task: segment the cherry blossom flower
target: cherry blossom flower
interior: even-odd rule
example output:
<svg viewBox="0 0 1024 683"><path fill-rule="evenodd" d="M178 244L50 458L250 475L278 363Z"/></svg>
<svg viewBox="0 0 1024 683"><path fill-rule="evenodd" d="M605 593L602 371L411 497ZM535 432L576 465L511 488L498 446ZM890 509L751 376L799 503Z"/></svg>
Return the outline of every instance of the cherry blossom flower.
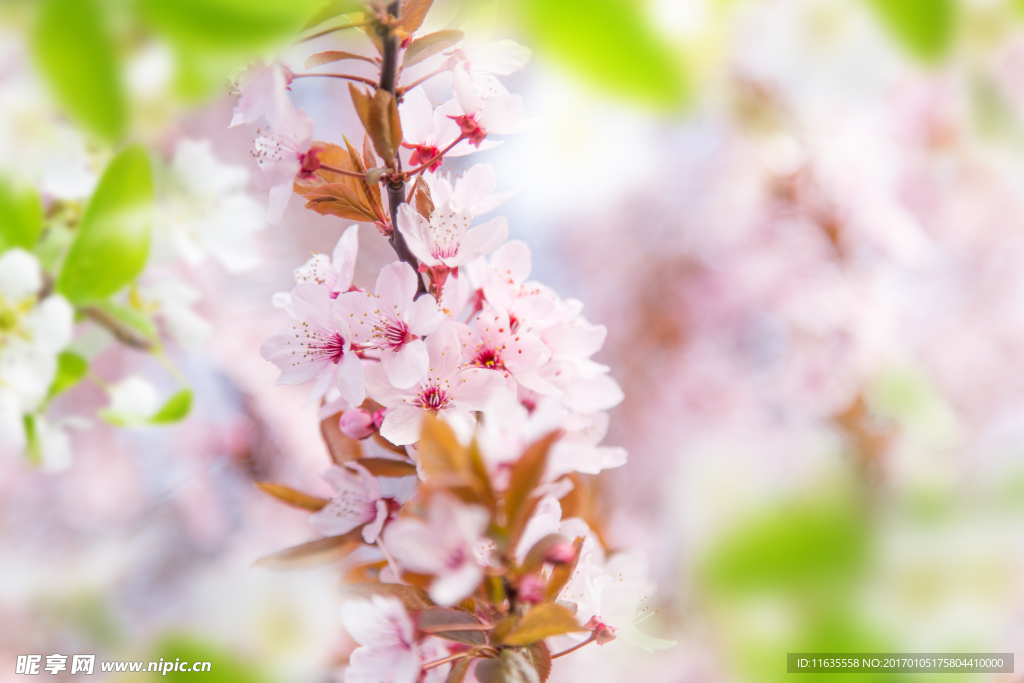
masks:
<svg viewBox="0 0 1024 683"><path fill-rule="evenodd" d="M340 237L330 257L325 254L318 253L313 255L301 266L295 269L294 276L296 284L309 283L316 283L326 288L332 298L337 298L339 294L351 290L358 250L358 225L351 225ZM278 292L273 295L273 306L291 311L291 292Z"/></svg>
<svg viewBox="0 0 1024 683"><path fill-rule="evenodd" d="M453 272L457 278L457 267L489 253L498 247L507 237L507 220L503 217L497 217L483 224L470 228L473 215L466 209L456 211L447 203L436 206L429 221L405 203L400 207L398 219L399 229L405 237L409 248L421 263L421 269L429 271L436 286L443 287L449 272Z"/></svg>
<svg viewBox="0 0 1024 683"><path fill-rule="evenodd" d="M510 240L493 252L487 259L487 267L482 278L482 292L487 301L508 311L516 330L530 331L550 327L561 322L563 315L557 294L539 283L526 281L532 268L532 257L528 246L520 240Z"/></svg>
<svg viewBox="0 0 1024 683"><path fill-rule="evenodd" d="M494 370L522 385L539 393L558 393L555 387L538 376L534 371L551 358L551 352L538 337L527 332L514 332L507 312L503 309L488 305L476 316L473 326L457 324L465 364L469 367L476 367Z"/></svg>
<svg viewBox="0 0 1024 683"><path fill-rule="evenodd" d="M311 516L309 520L313 527L324 536L335 536L345 534L363 524L362 536L366 543L371 544L375 542L390 514L389 502L383 498L380 485L377 479L362 466L355 462L350 462L344 467L333 466L324 474L324 478L337 493L326 506Z"/></svg>
<svg viewBox="0 0 1024 683"><path fill-rule="evenodd" d="M255 156L260 172L256 183L269 191L268 222L275 225L279 223L292 192L295 177L306 177L314 172L319 166L318 154L320 149L311 147L314 122L303 109L282 112L277 123L272 123L271 128L255 140Z"/></svg>
<svg viewBox="0 0 1024 683"><path fill-rule="evenodd" d="M488 513L480 507L467 505L446 494L439 494L431 497L427 521L411 518L400 519L389 525L384 533L385 546L399 564L411 571L435 576L428 591L433 602L443 606L453 605L474 592L483 577L483 567L476 561L474 549L480 541L489 519Z"/></svg>
<svg viewBox="0 0 1024 683"><path fill-rule="evenodd" d="M43 286L42 271L35 256L19 248L6 250L0 258L0 441L16 449L23 449L26 444L22 415L35 411L45 397L56 373L58 353L70 342L73 328L73 310L66 300L58 295L50 295L40 301L38 295Z"/></svg>
<svg viewBox="0 0 1024 683"><path fill-rule="evenodd" d="M455 122L459 125L461 133L470 143L477 147L491 134L503 135L521 132L526 129L522 99L517 95L512 95L492 76L482 76L472 77L462 68L456 67L453 71L452 85L459 108L460 114L454 117Z"/></svg>
<svg viewBox="0 0 1024 683"><path fill-rule="evenodd" d="M492 211L514 194L514 192L495 193L497 178L492 165L487 163L473 165L453 183L448 179L448 173L425 177L435 205L448 203L456 211L467 211L476 217Z"/></svg>
<svg viewBox="0 0 1024 683"><path fill-rule="evenodd" d="M233 118L228 128L257 121L261 116L265 116L272 126L276 126L293 108L287 93L293 77L290 70L277 63L273 63L268 66L253 68L243 77L239 85L240 97L233 111Z"/></svg>
<svg viewBox="0 0 1024 683"><path fill-rule="evenodd" d="M458 47L449 53L444 66L451 69L461 65L471 73L509 75L523 68L529 61L532 55L531 50L509 38L496 41L485 41L472 46L467 39Z"/></svg>
<svg viewBox="0 0 1024 683"><path fill-rule="evenodd" d="M336 304L325 288L317 284L305 283L296 286L291 293L292 305L298 324L273 335L266 340L261 348L263 358L275 364L282 371L277 384L300 384L315 378L333 380L342 397L352 405L361 404L365 396L362 364L351 346L352 335L345 320L339 315ZM329 383L322 383L321 393L328 388Z"/></svg>
<svg viewBox="0 0 1024 683"><path fill-rule="evenodd" d="M433 159L459 138L461 131L459 126L452 117L459 114L458 107L454 100L436 107L432 106L421 87L417 87L405 94L399 109L402 124L404 140L402 146L411 151L408 161L410 166L417 167ZM501 143L494 141L485 141L475 148L465 141L461 141L445 153L444 157L457 157L466 155L478 150L490 149ZM436 171L444 161L439 156L427 169L432 172Z"/></svg>
<svg viewBox="0 0 1024 683"><path fill-rule="evenodd" d="M377 280L375 294L352 292L341 295L338 299L338 313L347 318L355 343L366 349L379 349L380 357L391 384L399 388L408 388L421 379L428 372L428 357L426 344L420 339L433 332L445 319L438 308L436 300L429 295L414 299L418 285L418 275L408 264L397 261L383 268Z"/></svg>
<svg viewBox="0 0 1024 683"><path fill-rule="evenodd" d="M396 445L409 445L418 440L425 410L430 410L440 415L457 414L468 423L475 421L470 411L484 410L489 400L508 390L506 380L498 373L478 368L463 368L457 331L449 324L444 324L426 339L429 373L412 387L406 389L395 387L388 381L387 374L381 367L371 365L365 370L369 395L388 409L380 429L381 436Z"/></svg>
<svg viewBox="0 0 1024 683"><path fill-rule="evenodd" d="M182 139L178 142L159 202L160 210L155 213L162 235L169 237L178 253L190 264L197 265L208 255L213 257L232 273L243 271L256 265L260 261L253 239L253 233L266 225L265 217L257 202L246 193L250 179L250 173L243 168L221 163L214 157L209 140Z"/></svg>
<svg viewBox="0 0 1024 683"><path fill-rule="evenodd" d="M345 679L348 683L416 683L421 681L421 668L424 663L444 657L448 652L432 637L418 643L413 622L400 601L394 598L373 595L369 600L350 600L341 606L341 619L350 636L360 645L351 655ZM438 683L447 677L450 666L445 665L428 671L424 683Z"/></svg>

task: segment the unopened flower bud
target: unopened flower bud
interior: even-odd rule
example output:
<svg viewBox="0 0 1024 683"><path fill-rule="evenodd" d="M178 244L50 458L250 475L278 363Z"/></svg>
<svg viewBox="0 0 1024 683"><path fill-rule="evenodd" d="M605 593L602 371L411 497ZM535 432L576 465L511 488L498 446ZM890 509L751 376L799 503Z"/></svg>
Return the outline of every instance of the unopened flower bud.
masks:
<svg viewBox="0 0 1024 683"><path fill-rule="evenodd" d="M546 553L544 559L545 562L555 564L568 564L573 562L576 557L576 551L572 543L563 540L554 544Z"/></svg>
<svg viewBox="0 0 1024 683"><path fill-rule="evenodd" d="M375 427L379 430L384 420L386 412L386 408L381 408L374 412L372 416L373 423Z"/></svg>
<svg viewBox="0 0 1024 683"><path fill-rule="evenodd" d="M374 433L379 427L375 422L374 416L368 411L360 408L356 408L344 412L339 421L339 429L344 435L356 440L365 439Z"/></svg>
<svg viewBox="0 0 1024 683"><path fill-rule="evenodd" d="M603 645L615 639L616 637L613 629L600 621L598 617L594 616L584 627L592 631L594 638L598 645Z"/></svg>
<svg viewBox="0 0 1024 683"><path fill-rule="evenodd" d="M534 574L529 574L522 579L518 588L518 598L524 602L534 604L539 603L543 601L546 584L540 577Z"/></svg>

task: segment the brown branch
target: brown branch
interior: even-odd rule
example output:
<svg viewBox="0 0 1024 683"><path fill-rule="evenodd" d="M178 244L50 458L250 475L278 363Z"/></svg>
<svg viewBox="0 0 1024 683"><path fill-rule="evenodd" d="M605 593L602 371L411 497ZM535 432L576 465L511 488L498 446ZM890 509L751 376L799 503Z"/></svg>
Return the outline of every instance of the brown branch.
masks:
<svg viewBox="0 0 1024 683"><path fill-rule="evenodd" d="M592 642L596 641L595 635L591 634L591 636L586 640L580 643L561 652L551 655L551 660L571 653L587 645Z"/></svg>
<svg viewBox="0 0 1024 683"><path fill-rule="evenodd" d="M420 78L408 85L399 87L397 89L397 95L401 96L418 85L435 76L450 70L446 68L440 68Z"/></svg>
<svg viewBox="0 0 1024 683"><path fill-rule="evenodd" d="M440 659L422 665L422 669L426 670L437 667L449 662L454 661L468 657L473 656L470 652L462 652Z"/></svg>
<svg viewBox="0 0 1024 683"><path fill-rule="evenodd" d="M364 179L366 178L366 174L360 172L352 171L332 166L321 162L317 168L342 175Z"/></svg>
<svg viewBox="0 0 1024 683"><path fill-rule="evenodd" d="M400 205L405 202L405 182L401 176L401 161L396 152L392 176L387 183L389 206L392 225L392 231L389 241L399 259L409 264L418 274L419 266L418 259L412 254L398 226L398 214ZM382 21L379 31L382 47L382 63L379 88L387 91L397 98L396 81L398 68L399 44L397 36ZM387 6L387 13L392 17L399 17L401 10L401 0L395 0ZM427 292L422 275L417 274L417 297Z"/></svg>
<svg viewBox="0 0 1024 683"><path fill-rule="evenodd" d="M378 83L371 79L365 77L347 74L333 73L301 73L297 74L293 74L293 78L316 77L323 77L343 79L363 83L375 88L378 87Z"/></svg>
<svg viewBox="0 0 1024 683"><path fill-rule="evenodd" d="M123 323L103 309L96 306L84 306L79 309L82 314L106 329L121 343L136 349L149 352L155 347L154 341L146 337Z"/></svg>

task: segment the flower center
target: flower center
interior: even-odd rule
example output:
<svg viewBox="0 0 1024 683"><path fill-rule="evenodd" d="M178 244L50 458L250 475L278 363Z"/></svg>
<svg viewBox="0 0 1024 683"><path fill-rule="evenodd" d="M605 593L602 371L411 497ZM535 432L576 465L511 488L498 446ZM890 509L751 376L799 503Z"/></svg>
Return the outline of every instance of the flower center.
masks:
<svg viewBox="0 0 1024 683"><path fill-rule="evenodd" d="M406 143L402 143L403 146L412 150L410 157L410 165L417 166L438 158L429 165L427 170L433 172L442 165L443 159L439 156L440 150L437 146L423 145L411 145Z"/></svg>
<svg viewBox="0 0 1024 683"><path fill-rule="evenodd" d="M338 332L316 332L311 335L311 341L309 345L310 353L320 355L336 365L343 358L347 345L346 341Z"/></svg>
<svg viewBox="0 0 1024 683"><path fill-rule="evenodd" d="M468 140L473 146L478 147L486 139L487 133L479 124L476 119L476 115L463 115L459 116L449 116L459 125L462 136Z"/></svg>
<svg viewBox="0 0 1024 683"><path fill-rule="evenodd" d="M447 406L450 401L447 392L435 385L431 385L421 391L417 399L421 407L426 409L439 410Z"/></svg>
<svg viewBox="0 0 1024 683"><path fill-rule="evenodd" d="M473 359L472 364L481 367L492 369L503 367L499 351L491 347L483 347L478 352L475 358Z"/></svg>
<svg viewBox="0 0 1024 683"><path fill-rule="evenodd" d="M378 345L393 350L398 350L405 344L416 339L418 337L410 333L406 322L384 319L374 328L374 336L378 341Z"/></svg>

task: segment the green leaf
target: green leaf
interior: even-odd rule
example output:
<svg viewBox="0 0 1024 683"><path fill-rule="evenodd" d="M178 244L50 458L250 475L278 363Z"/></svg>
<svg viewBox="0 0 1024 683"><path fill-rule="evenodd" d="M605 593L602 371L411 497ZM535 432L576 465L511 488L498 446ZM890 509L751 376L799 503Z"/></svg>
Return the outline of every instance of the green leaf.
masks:
<svg viewBox="0 0 1024 683"><path fill-rule="evenodd" d="M956 21L956 7L955 0L869 0L870 4L891 35L899 41L902 46L915 56L927 62L937 61L947 54L952 43Z"/></svg>
<svg viewBox="0 0 1024 683"><path fill-rule="evenodd" d="M679 57L654 31L644 14L645 3L638 3L633 0L524 0L520 5L526 26L533 37L529 44L570 70L578 77L598 89L625 96L636 101L662 108L675 108L685 101L689 87L686 73Z"/></svg>
<svg viewBox="0 0 1024 683"><path fill-rule="evenodd" d="M107 298L134 280L143 271L149 251L152 219L153 185L150 163L145 147L134 145L122 151L108 166L86 209L57 281L57 290L75 304L82 304Z"/></svg>
<svg viewBox="0 0 1024 683"><path fill-rule="evenodd" d="M127 106L113 40L106 28L101 4L95 0L44 0L32 36L34 56L41 72L59 103L78 123L107 141L117 141L124 134L127 123Z"/></svg>
<svg viewBox="0 0 1024 683"><path fill-rule="evenodd" d="M319 8L312 16L310 16L303 26L303 30L313 27L328 20L341 15L357 12L362 12L366 7L365 3L355 0L324 0Z"/></svg>
<svg viewBox="0 0 1024 683"><path fill-rule="evenodd" d="M57 371L54 380L49 389L48 397L52 398L69 389L79 382L86 374L88 370L88 363L85 358L71 351L64 351L59 354Z"/></svg>
<svg viewBox="0 0 1024 683"><path fill-rule="evenodd" d="M42 231L43 221L42 204L37 192L31 188L16 189L4 182L0 181L0 252L16 247L30 250L36 246Z"/></svg>
<svg viewBox="0 0 1024 683"><path fill-rule="evenodd" d="M235 654L219 645L204 641L190 635L175 635L164 638L150 657L151 662L161 659L166 663L187 662L191 665L196 662L210 662L209 670L195 671L173 671L171 666L161 670L159 675L150 674L151 678L144 680L163 681L170 683L184 683L201 679L206 683L264 683L268 680L260 671L264 662L257 661Z"/></svg>
<svg viewBox="0 0 1024 683"><path fill-rule="evenodd" d="M23 423L26 439L26 445L25 452L29 459L33 464L38 465L42 463L42 455L41 444L35 420L34 414L25 414L23 417Z"/></svg>
<svg viewBox="0 0 1024 683"><path fill-rule="evenodd" d="M105 314L115 321L124 325L138 333L143 338L153 340L157 338L158 332L154 323L148 315L134 308L110 301L102 301L92 306Z"/></svg>
<svg viewBox="0 0 1024 683"><path fill-rule="evenodd" d="M268 46L297 34L319 5L315 0L138 0L138 12L154 30L181 47L206 49L221 52L250 50Z"/></svg>
<svg viewBox="0 0 1024 683"><path fill-rule="evenodd" d="M171 424L182 420L189 414L192 404L193 397L191 391L187 389L183 389L170 397L152 418L148 419L150 424L159 425Z"/></svg>

